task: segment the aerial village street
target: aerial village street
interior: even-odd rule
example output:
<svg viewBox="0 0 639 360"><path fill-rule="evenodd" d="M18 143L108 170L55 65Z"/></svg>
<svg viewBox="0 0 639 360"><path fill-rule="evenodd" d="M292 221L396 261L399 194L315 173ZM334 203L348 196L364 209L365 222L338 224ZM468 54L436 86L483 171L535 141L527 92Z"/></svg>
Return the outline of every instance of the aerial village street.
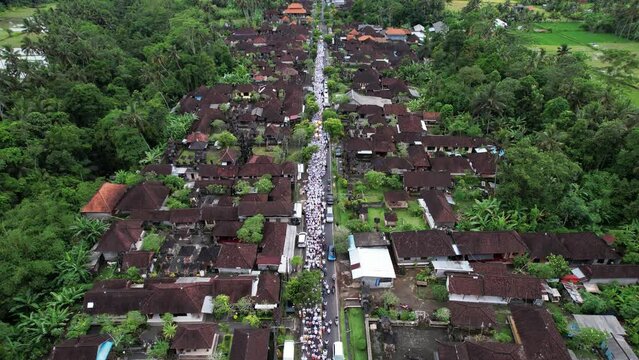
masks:
<svg viewBox="0 0 639 360"><path fill-rule="evenodd" d="M561 0L511 2L503 0L200 0L196 1L0 0L0 272L0 360L638 360L639 336L639 65L637 1Z"/></svg>

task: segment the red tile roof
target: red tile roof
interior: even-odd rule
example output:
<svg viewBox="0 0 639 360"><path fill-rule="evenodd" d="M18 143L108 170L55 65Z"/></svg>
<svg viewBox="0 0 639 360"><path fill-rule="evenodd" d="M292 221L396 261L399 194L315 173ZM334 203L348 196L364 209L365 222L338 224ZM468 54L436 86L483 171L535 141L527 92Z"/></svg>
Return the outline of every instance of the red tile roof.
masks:
<svg viewBox="0 0 639 360"><path fill-rule="evenodd" d="M129 251L134 244L139 240L143 231L142 226L142 221L134 220L121 220L112 223L110 227L102 236L96 248L96 251L103 252L115 252L117 253Z"/></svg>
<svg viewBox="0 0 639 360"><path fill-rule="evenodd" d="M390 27L386 29L386 34L389 35L407 35L411 33L411 31L406 29L396 28L392 28Z"/></svg>
<svg viewBox="0 0 639 360"><path fill-rule="evenodd" d="M112 213L118 202L123 196L127 190L127 185L120 184L104 183L87 204L82 208L81 213Z"/></svg>

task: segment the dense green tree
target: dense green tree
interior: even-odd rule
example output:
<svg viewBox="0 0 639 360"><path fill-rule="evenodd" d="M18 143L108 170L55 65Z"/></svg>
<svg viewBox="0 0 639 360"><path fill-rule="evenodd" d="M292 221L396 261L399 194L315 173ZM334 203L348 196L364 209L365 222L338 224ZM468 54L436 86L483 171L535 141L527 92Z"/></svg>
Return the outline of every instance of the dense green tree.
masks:
<svg viewBox="0 0 639 360"><path fill-rule="evenodd" d="M290 279L285 285L285 291L284 289L285 298L291 302L297 307L309 305L319 304L322 298L321 287L321 272L314 270L312 271L304 270Z"/></svg>
<svg viewBox="0 0 639 360"><path fill-rule="evenodd" d="M564 197L572 182L576 181L581 172L580 166L569 160L562 152L543 152L525 142L514 145L507 150L505 162L502 167L500 176L501 184L497 191L497 197L510 207L537 207L542 210L551 213L556 210L556 204Z"/></svg>
<svg viewBox="0 0 639 360"><path fill-rule="evenodd" d="M242 241L250 243L258 244L262 241L263 237L263 231L265 219L262 214L258 214L248 218L245 220L242 226L237 232L237 237Z"/></svg>

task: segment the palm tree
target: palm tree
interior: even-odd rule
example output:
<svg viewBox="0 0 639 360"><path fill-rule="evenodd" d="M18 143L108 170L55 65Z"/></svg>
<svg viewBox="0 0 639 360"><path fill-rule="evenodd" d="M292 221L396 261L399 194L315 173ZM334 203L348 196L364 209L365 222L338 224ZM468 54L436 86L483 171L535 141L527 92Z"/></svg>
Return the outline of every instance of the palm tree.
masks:
<svg viewBox="0 0 639 360"><path fill-rule="evenodd" d="M486 133L489 133L490 123L490 119L494 116L501 116L507 108L507 106L504 94L498 89L497 83L493 82L476 93L471 105L473 109L473 115L486 117L488 120L486 126Z"/></svg>
<svg viewBox="0 0 639 360"><path fill-rule="evenodd" d="M85 241L91 245L95 243L100 236L109 228L109 224L105 222L100 220L87 218L82 216L77 216L74 221L70 228L73 233L73 238L77 241Z"/></svg>
<svg viewBox="0 0 639 360"><path fill-rule="evenodd" d="M571 50L567 44L563 44L559 46L557 50L557 55L559 56L563 56L569 54Z"/></svg>

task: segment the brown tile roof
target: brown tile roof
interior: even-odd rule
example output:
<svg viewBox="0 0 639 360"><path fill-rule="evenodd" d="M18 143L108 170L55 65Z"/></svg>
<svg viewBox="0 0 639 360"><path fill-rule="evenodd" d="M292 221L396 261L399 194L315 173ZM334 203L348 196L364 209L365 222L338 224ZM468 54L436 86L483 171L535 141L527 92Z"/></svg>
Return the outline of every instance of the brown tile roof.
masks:
<svg viewBox="0 0 639 360"><path fill-rule="evenodd" d="M205 282L201 283L161 283L152 285L149 297L145 300L140 309L143 314L162 314L169 312L174 314L183 313L200 313L206 296L212 295L210 282Z"/></svg>
<svg viewBox="0 0 639 360"><path fill-rule="evenodd" d="M215 265L218 268L228 268L233 269L237 268L244 269L252 269L255 263L257 254L257 245L252 244L234 243L224 243L220 245L221 247Z"/></svg>
<svg viewBox="0 0 639 360"><path fill-rule="evenodd" d="M263 271L259 274L259 279L256 297L256 302L258 303L278 304L280 300L280 281L279 274L275 272Z"/></svg>
<svg viewBox="0 0 639 360"><path fill-rule="evenodd" d="M178 327L174 337L171 343L171 348L179 350L194 349L210 349L213 345L214 340L217 332L217 324L180 324Z"/></svg>
<svg viewBox="0 0 639 360"><path fill-rule="evenodd" d="M467 172L472 174L473 172L469 162L465 157L457 156L446 156L442 157L438 157L430 158L430 162L432 171L444 171L452 173L463 173Z"/></svg>
<svg viewBox="0 0 639 360"><path fill-rule="evenodd" d="M466 341L462 343L442 343L438 344L438 359L441 360L527 360L522 346L511 343L483 342Z"/></svg>
<svg viewBox="0 0 639 360"><path fill-rule="evenodd" d="M96 251L103 252L128 252L134 244L139 240L143 231L142 226L142 221L132 220L122 220L112 223L109 229L104 233L99 241Z"/></svg>
<svg viewBox="0 0 639 360"><path fill-rule="evenodd" d="M261 250L257 257L257 265L276 265L280 264L282 254L283 254L288 224L277 222L267 222L264 224L263 235L263 240L259 246Z"/></svg>
<svg viewBox="0 0 639 360"><path fill-rule="evenodd" d="M296 169L292 169L291 166L285 163L281 164L276 164L272 163L268 164L256 163L247 163L239 169L238 176L243 177L259 177L266 174L269 174L275 177L277 176L294 175Z"/></svg>
<svg viewBox="0 0 639 360"><path fill-rule="evenodd" d="M197 167L198 173L201 177L214 178L229 179L236 178L239 170L237 166L225 166L204 164Z"/></svg>
<svg viewBox="0 0 639 360"><path fill-rule="evenodd" d="M457 218L452 207L447 200L444 192L439 190L423 190L421 193L421 197L424 201L428 209L436 224L456 223Z"/></svg>
<svg viewBox="0 0 639 360"><path fill-rule="evenodd" d="M238 221L238 208L231 206L213 206L209 207L202 207L202 219L207 222L218 221Z"/></svg>
<svg viewBox="0 0 639 360"><path fill-rule="evenodd" d="M230 148L226 148L220 157L220 162L229 162L234 163L238 160L239 156L238 152Z"/></svg>
<svg viewBox="0 0 639 360"><path fill-rule="evenodd" d="M264 215L266 217L282 217L291 216L293 212L293 203L289 201L268 201L266 202L244 202L239 204L238 209L238 215L242 217L248 217L260 214Z"/></svg>
<svg viewBox="0 0 639 360"><path fill-rule="evenodd" d="M169 221L174 224L193 224L199 222L202 218L201 214L202 210L199 208L187 208L183 209L173 209L168 211L169 215Z"/></svg>
<svg viewBox="0 0 639 360"><path fill-rule="evenodd" d="M384 192L384 200L388 203L395 203L404 201L407 202L411 200L410 196L406 191L402 190L397 190L393 191L390 191Z"/></svg>
<svg viewBox="0 0 639 360"><path fill-rule="evenodd" d="M403 181L405 186L411 188L445 188L452 187L452 178L449 172L418 171L405 172L403 176Z"/></svg>
<svg viewBox="0 0 639 360"><path fill-rule="evenodd" d="M571 260L577 260L612 259L619 259L620 257L603 239L591 232L582 232L578 233L560 233L556 234L558 238L562 243L569 253L567 258Z"/></svg>
<svg viewBox="0 0 639 360"><path fill-rule="evenodd" d="M520 254L526 253L529 250L517 232L513 231L466 231L464 232L454 232L452 235L454 241L462 255L480 255L503 254L513 253Z"/></svg>
<svg viewBox="0 0 639 360"><path fill-rule="evenodd" d="M408 151L409 159L413 166L417 168L426 168L430 167L430 163L428 155L422 146L410 145L412 146L408 146Z"/></svg>
<svg viewBox="0 0 639 360"><path fill-rule="evenodd" d="M97 356L99 346L106 341L110 340L110 336L105 334L99 334L95 335L84 335L77 338L64 340L53 348L52 354L50 360L67 360L71 359L76 360L95 360Z"/></svg>
<svg viewBox="0 0 639 360"><path fill-rule="evenodd" d="M408 112L406 106L402 104L385 104L383 108L385 116L386 115L406 115Z"/></svg>
<svg viewBox="0 0 639 360"><path fill-rule="evenodd" d="M269 329L235 329L233 335L233 341L230 352L229 360L268 360L270 331Z"/></svg>
<svg viewBox="0 0 639 360"><path fill-rule="evenodd" d="M474 170L477 175L484 177L488 177L495 176L497 169L497 157L491 153L485 152L487 153L472 153L467 155L471 166Z"/></svg>
<svg viewBox="0 0 639 360"><path fill-rule="evenodd" d="M520 235L522 239L526 244L529 249L529 257L534 260L538 259L545 262L546 257L551 254L560 255L565 257L569 257L569 252L566 248L554 233L521 233Z"/></svg>
<svg viewBox="0 0 639 360"><path fill-rule="evenodd" d="M129 212L133 210L156 210L160 208L169 194L169 188L160 183L150 182L146 182L135 186L129 190L119 202L116 207L117 210L121 212Z"/></svg>
<svg viewBox="0 0 639 360"><path fill-rule="evenodd" d="M373 169L377 171L388 173L395 169L400 170L405 170L409 171L414 170L414 168L410 161L405 158L397 157L384 157L382 158L378 158L373 161Z"/></svg>
<svg viewBox="0 0 639 360"><path fill-rule="evenodd" d="M123 288L112 289L108 288L94 288L85 293L83 304L83 309L86 313L95 315L100 314L123 315L134 310L140 310L143 303L151 295L152 291L147 289Z"/></svg>
<svg viewBox="0 0 639 360"><path fill-rule="evenodd" d="M492 144L489 140L483 138L475 137L461 136L439 135L428 135L421 138L424 147L432 146L445 147L449 147L453 148L460 147L469 148L474 147L478 147Z"/></svg>
<svg viewBox="0 0 639 360"><path fill-rule="evenodd" d="M238 221L216 221L215 225L211 231L211 235L217 237L235 237L237 232L242 226L242 222Z"/></svg>
<svg viewBox="0 0 639 360"><path fill-rule="evenodd" d="M82 208L81 213L112 213L114 210L119 200L123 197L127 190L127 185L120 184L104 183L87 204Z"/></svg>
<svg viewBox="0 0 639 360"><path fill-rule="evenodd" d="M388 246L390 243L386 238L383 232L360 232L358 233L353 233L354 240L356 247L367 247Z"/></svg>
<svg viewBox="0 0 639 360"><path fill-rule="evenodd" d="M551 315L545 308L528 305L511 305L510 308L512 317L526 354L527 360L569 360L571 359L563 339L556 327Z"/></svg>
<svg viewBox="0 0 639 360"><path fill-rule="evenodd" d="M390 234L391 242L396 254L398 258L411 257L424 257L447 256L456 256L452 244L452 239L445 231L437 230L426 230L420 231L395 232Z"/></svg>
<svg viewBox="0 0 639 360"><path fill-rule="evenodd" d="M494 328L496 326L497 322L495 311L493 306L488 304L471 303L463 302L449 302L445 305L451 312L450 322L454 327L468 329Z"/></svg>
<svg viewBox="0 0 639 360"><path fill-rule="evenodd" d="M292 201L292 182L291 178L282 177L278 178L274 178L273 183L275 186L269 194L270 199L274 201L283 200L288 201Z"/></svg>
<svg viewBox="0 0 639 360"><path fill-rule="evenodd" d="M454 294L474 296L491 296L527 300L534 300L541 299L541 280L530 276L507 274L500 275L490 274L481 275L463 274L451 274L448 278L448 285L449 293Z"/></svg>
<svg viewBox="0 0 639 360"><path fill-rule="evenodd" d="M639 265L625 264L621 264L617 265L583 265L579 267L584 274L589 279L639 279Z"/></svg>
<svg viewBox="0 0 639 360"><path fill-rule="evenodd" d="M167 176L172 174L172 165L170 164L152 164L145 166L142 171L143 174L150 173L152 172L158 175L163 175Z"/></svg>
<svg viewBox="0 0 639 360"><path fill-rule="evenodd" d="M131 267L135 267L140 270L144 270L148 269L152 262L153 257L154 253L149 251L132 251L124 254L122 260L122 269L126 270Z"/></svg>

